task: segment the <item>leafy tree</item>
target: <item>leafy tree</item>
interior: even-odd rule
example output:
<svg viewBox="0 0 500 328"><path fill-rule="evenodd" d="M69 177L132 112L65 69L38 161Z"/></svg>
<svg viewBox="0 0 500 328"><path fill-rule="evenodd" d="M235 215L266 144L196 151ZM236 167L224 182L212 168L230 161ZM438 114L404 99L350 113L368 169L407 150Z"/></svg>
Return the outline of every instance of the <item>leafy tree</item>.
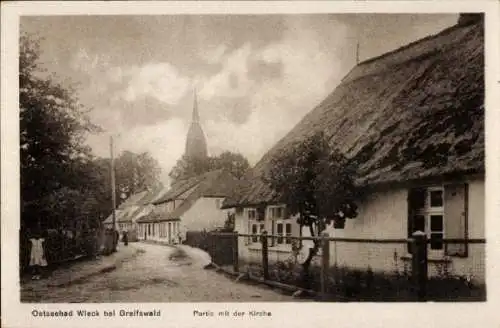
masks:
<svg viewBox="0 0 500 328"><path fill-rule="evenodd" d="M248 160L242 154L226 151L217 156L210 157L206 159L188 158L185 156L178 160L176 164L169 174L169 176L174 184L177 181L201 174L214 170L223 169L229 172L239 179L243 177L250 167Z"/></svg>
<svg viewBox="0 0 500 328"><path fill-rule="evenodd" d="M39 224L40 212L44 210L44 200L61 188L67 186L79 190L85 180L81 170L90 159L90 150L83 142L85 133L92 131L97 131L97 127L89 122L87 115L88 111L80 105L73 89L69 86L63 86L57 82L55 77L45 74L39 61L40 48L38 40L24 33L20 38L19 71L20 152L21 174L21 215L22 223L29 226Z"/></svg>
<svg viewBox="0 0 500 328"><path fill-rule="evenodd" d="M241 179L249 169L250 165L248 161L242 154L225 151L219 155L211 158L211 169L223 169L233 174L236 178Z"/></svg>
<svg viewBox="0 0 500 328"><path fill-rule="evenodd" d="M159 179L161 172L159 164L148 152L138 154L128 151L123 151L115 161L115 169L117 197L117 201L126 199L131 195L144 190L158 186L160 183Z"/></svg>
<svg viewBox="0 0 500 328"><path fill-rule="evenodd" d="M282 202L287 206L288 213L294 216L298 214L298 224L309 229L311 236L319 237L329 224L335 221L341 223L347 218L353 218L357 216L357 207L355 202L360 195L354 184L355 168L339 151L331 148L327 139L323 133L318 133L291 147L291 149L272 159L270 168L264 177L264 181L269 184L272 190L280 197ZM320 245L320 240L315 240L313 246L309 251L308 256L302 264L304 276L307 276L312 259L318 252Z"/></svg>
<svg viewBox="0 0 500 328"><path fill-rule="evenodd" d="M116 200L118 206L131 195L144 190L158 187L161 183L159 179L161 172L158 162L148 153L137 154L129 151L124 151L115 160L115 168ZM108 216L112 210L111 187L111 163L109 158L95 158L85 166L87 180L85 184L87 188L86 192L92 195L97 199L96 208L97 216L102 219Z"/></svg>

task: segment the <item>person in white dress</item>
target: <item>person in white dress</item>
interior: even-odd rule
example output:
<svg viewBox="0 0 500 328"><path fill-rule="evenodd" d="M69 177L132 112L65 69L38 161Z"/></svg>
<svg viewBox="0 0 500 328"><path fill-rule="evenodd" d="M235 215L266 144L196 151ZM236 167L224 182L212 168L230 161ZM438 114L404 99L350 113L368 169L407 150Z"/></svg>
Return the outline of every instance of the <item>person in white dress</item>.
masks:
<svg viewBox="0 0 500 328"><path fill-rule="evenodd" d="M30 238L31 245L30 260L29 264L33 269L33 275L32 279L36 280L40 279L42 273L42 269L47 266L47 262L45 256L43 244L46 240L37 234Z"/></svg>

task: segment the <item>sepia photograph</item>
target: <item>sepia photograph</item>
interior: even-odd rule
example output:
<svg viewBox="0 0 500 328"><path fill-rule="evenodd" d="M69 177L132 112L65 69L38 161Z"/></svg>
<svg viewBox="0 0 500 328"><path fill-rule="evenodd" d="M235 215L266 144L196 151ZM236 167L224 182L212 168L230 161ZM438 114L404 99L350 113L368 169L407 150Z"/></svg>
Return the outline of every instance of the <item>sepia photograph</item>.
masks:
<svg viewBox="0 0 500 328"><path fill-rule="evenodd" d="M487 300L485 213L485 79L484 13L421 14L320 13L267 15L72 15L19 17L19 141L20 161L19 298L22 303L266 302L370 302L483 301ZM156 316L152 311L134 315ZM254 315L267 316L265 310Z"/></svg>
<svg viewBox="0 0 500 328"><path fill-rule="evenodd" d="M203 1L12 2L2 5L1 118L2 327L207 327L260 326L319 327L333 323L341 327L494 327L498 296L498 230L500 163L497 133L500 78L499 60L500 2L464 1Z"/></svg>

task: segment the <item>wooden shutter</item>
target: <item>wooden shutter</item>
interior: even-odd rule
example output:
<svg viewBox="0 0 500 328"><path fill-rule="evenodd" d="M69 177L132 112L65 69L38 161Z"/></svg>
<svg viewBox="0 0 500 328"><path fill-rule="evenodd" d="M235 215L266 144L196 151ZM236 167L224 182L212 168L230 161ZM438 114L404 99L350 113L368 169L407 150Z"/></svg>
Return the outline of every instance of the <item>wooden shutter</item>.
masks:
<svg viewBox="0 0 500 328"><path fill-rule="evenodd" d="M468 184L451 184L445 186L444 195L444 213L445 239L464 239L464 243L452 244L446 244L445 247L446 255L451 256L467 257L468 249L467 241L468 233Z"/></svg>
<svg viewBox="0 0 500 328"><path fill-rule="evenodd" d="M407 204L408 208L407 225L407 234L408 238L412 238L412 235L414 231L414 225L415 217L417 210L424 207L425 193L425 188L413 188L408 191ZM412 246L410 241L407 246L408 250L408 254L412 252Z"/></svg>
<svg viewBox="0 0 500 328"><path fill-rule="evenodd" d="M242 214L244 222L246 219L247 225L247 234L251 234L251 222L248 213L248 211L243 211ZM246 242L245 245L249 245L251 242L251 238L250 236L246 238Z"/></svg>

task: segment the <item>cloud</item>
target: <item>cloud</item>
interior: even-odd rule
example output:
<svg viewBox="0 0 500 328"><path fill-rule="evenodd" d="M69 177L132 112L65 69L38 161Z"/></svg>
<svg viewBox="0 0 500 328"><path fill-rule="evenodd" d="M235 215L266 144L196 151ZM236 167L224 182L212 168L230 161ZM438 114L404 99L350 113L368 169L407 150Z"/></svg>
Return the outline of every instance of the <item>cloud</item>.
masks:
<svg viewBox="0 0 500 328"><path fill-rule="evenodd" d="M337 84L344 73L345 68L340 60L338 52L345 44L345 27L341 24L335 24L336 28L330 32L328 41L317 29L311 27L312 22L304 21L290 20L286 22L287 28L281 39L258 48L248 44L227 53L219 72L205 81L202 94L211 112L217 111L218 115L207 113L204 125L211 153L217 153L226 149L243 153L253 163L257 162L264 154L270 148L290 131L306 113L310 111L331 91L332 83Z"/></svg>
<svg viewBox="0 0 500 328"><path fill-rule="evenodd" d="M216 63L220 69L212 75L199 74L189 77L178 68L167 62L146 64L141 66L109 68L105 79L119 90L113 106L120 112L119 121L128 129L122 142L132 151L149 151L158 160L167 175L183 152L192 104L189 87L197 84L199 108L203 129L206 135L210 154L215 155L225 150L242 153L254 164L330 92L333 84L338 82L347 68L342 66L338 53L345 45L345 30L341 23L329 32L326 39L323 31L307 21L291 20L285 22L286 29L279 40L257 46L249 42L231 50L222 43L203 55L203 62L213 68Z"/></svg>
<svg viewBox="0 0 500 328"><path fill-rule="evenodd" d="M124 92L124 98L128 101L132 101L142 96L151 96L165 103L173 105L177 104L192 84L189 78L180 74L176 67L166 62L162 63L151 63L138 67L134 67L127 69L123 72L114 72L118 77L120 73L128 80L128 84L127 88Z"/></svg>
<svg viewBox="0 0 500 328"><path fill-rule="evenodd" d="M168 174L171 169L184 152L185 142L185 138L188 126L184 120L174 118L169 120L159 122L155 125L143 126L137 126L118 133L114 133L114 140L115 152L118 156L122 151L127 150L138 153L146 151L153 155L158 162L163 170L162 181L168 182ZM90 135L87 139L88 143L92 148L95 155L105 157L109 157L109 134L105 135Z"/></svg>
<svg viewBox="0 0 500 328"><path fill-rule="evenodd" d="M248 78L248 73L247 61L252 52L251 44L247 43L241 47L234 50L227 55L223 63L220 71L207 79L201 79L202 88L199 93L202 98L209 99L213 97L218 97L222 96L227 97L237 97L246 96L254 83Z"/></svg>

